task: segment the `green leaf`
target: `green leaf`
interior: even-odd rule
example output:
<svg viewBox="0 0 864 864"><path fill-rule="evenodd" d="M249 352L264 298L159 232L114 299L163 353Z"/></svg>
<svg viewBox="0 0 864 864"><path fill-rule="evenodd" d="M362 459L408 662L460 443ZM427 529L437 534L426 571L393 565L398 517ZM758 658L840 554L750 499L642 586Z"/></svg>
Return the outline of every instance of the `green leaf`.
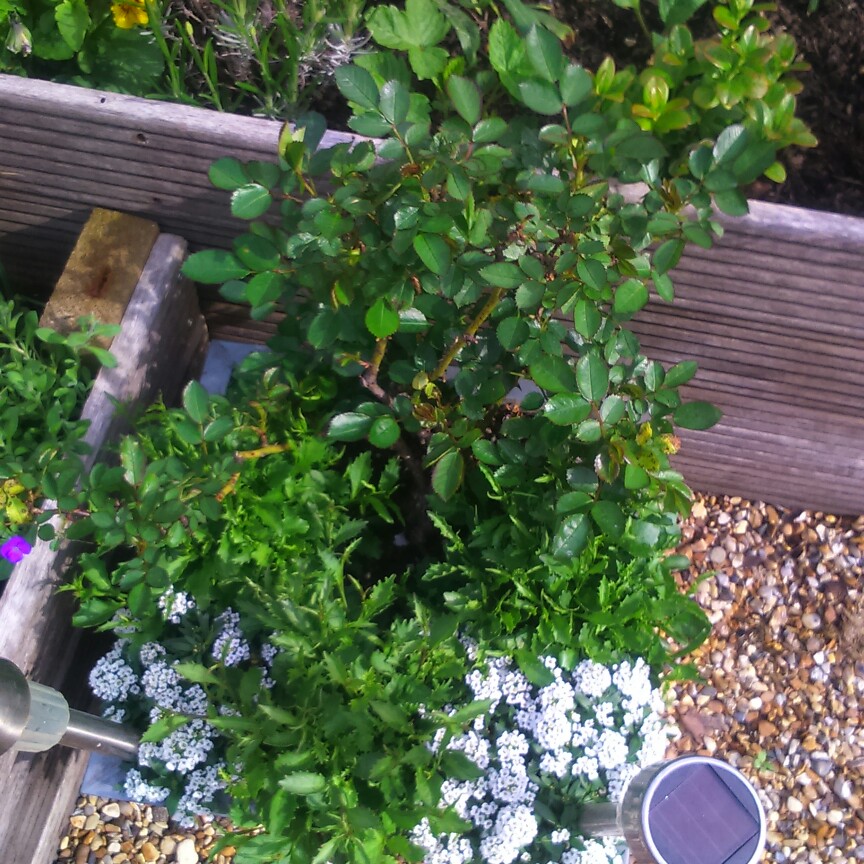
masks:
<svg viewBox="0 0 864 864"><path fill-rule="evenodd" d="M364 320L366 326L370 333L377 338L386 338L397 332L399 325L399 314L392 309L388 301L384 298L378 298L372 306L367 310Z"/></svg>
<svg viewBox="0 0 864 864"><path fill-rule="evenodd" d="M665 25L669 28L675 25L685 24L692 16L707 0L659 0L659 10L660 16Z"/></svg>
<svg viewBox="0 0 864 864"><path fill-rule="evenodd" d="M279 250L267 239L258 235L249 233L237 238L234 243L234 252L241 263L256 271L270 271L278 265L280 260ZM261 290L257 288L252 290L252 282L250 281L248 290L248 297L252 300L254 290ZM271 274L267 275L272 278Z"/></svg>
<svg viewBox="0 0 864 864"><path fill-rule="evenodd" d="M186 387L183 392L182 399L183 407L192 420L197 423L202 424L207 418L209 414L210 402L208 393L198 381L192 380Z"/></svg>
<svg viewBox="0 0 864 864"><path fill-rule="evenodd" d="M565 62L561 43L553 34L535 24L530 29L526 38L526 51L529 61L541 78L552 83L556 82L561 75Z"/></svg>
<svg viewBox="0 0 864 864"><path fill-rule="evenodd" d="M471 181L466 171L460 165L455 165L450 168L447 178L447 191L453 198L460 201L464 201L468 199L472 190Z"/></svg>
<svg viewBox="0 0 864 864"><path fill-rule="evenodd" d="M436 494L445 501L450 499L462 483L464 475L464 458L459 450L451 450L439 459L433 470L432 481L432 487Z"/></svg>
<svg viewBox="0 0 864 864"><path fill-rule="evenodd" d="M578 556L587 543L590 531L590 525L587 516L582 513L576 513L565 518L553 537L551 550L554 557L560 560L568 560Z"/></svg>
<svg viewBox="0 0 864 864"><path fill-rule="evenodd" d="M173 664L173 668L184 678L192 683L216 685L220 683L219 679L211 670L200 664L189 662L182 662Z"/></svg>
<svg viewBox="0 0 864 864"><path fill-rule="evenodd" d="M576 385L576 376L573 369L565 358L557 356L544 356L535 363L530 365L529 372L536 385L542 389L554 393L573 391Z"/></svg>
<svg viewBox="0 0 864 864"><path fill-rule="evenodd" d="M617 287L614 294L613 311L618 318L626 320L642 309L648 302L649 295L647 286L641 281L636 279L629 279Z"/></svg>
<svg viewBox="0 0 864 864"><path fill-rule="evenodd" d="M494 286L509 289L518 288L525 280L525 275L519 267L515 264L507 262L496 262L480 269L479 273L483 279Z"/></svg>
<svg viewBox="0 0 864 864"><path fill-rule="evenodd" d="M88 29L91 24L91 20L85 0L64 0L54 9L54 16L57 24L57 28L69 48L76 52L81 49Z"/></svg>
<svg viewBox="0 0 864 864"><path fill-rule="evenodd" d="M445 49L438 47L411 47L408 52L410 65L417 77L423 80L430 80L443 73L449 59L449 54Z"/></svg>
<svg viewBox="0 0 864 864"><path fill-rule="evenodd" d="M669 368L665 376L664 383L666 388L674 388L685 384L693 378L697 371L697 361L687 360L689 361L683 361Z"/></svg>
<svg viewBox="0 0 864 864"><path fill-rule="evenodd" d="M237 218L251 220L263 215L269 208L272 202L272 197L269 190L257 183L251 183L235 189L231 197L231 214Z"/></svg>
<svg viewBox="0 0 864 864"><path fill-rule="evenodd" d="M433 0L406 0L405 7L405 20L412 44L420 46L431 46L436 45L447 36L451 28L449 23Z"/></svg>
<svg viewBox="0 0 864 864"><path fill-rule="evenodd" d="M576 366L576 377L579 390L586 399L593 402L599 402L606 394L609 382L609 370L607 364L596 351L592 351L581 357Z"/></svg>
<svg viewBox="0 0 864 864"><path fill-rule="evenodd" d="M550 398L544 406L544 414L553 424L563 426L577 424L586 419L591 414L591 404L579 395L572 393L561 393Z"/></svg>
<svg viewBox="0 0 864 864"><path fill-rule="evenodd" d="M563 100L567 106L572 107L588 99L593 94L593 79L589 72L579 65L569 64L564 70L560 82L560 89Z"/></svg>
<svg viewBox="0 0 864 864"><path fill-rule="evenodd" d="M430 234L419 234L413 238L413 247L424 264L434 275L442 275L449 269L451 260L451 251L449 246L441 236Z"/></svg>
<svg viewBox="0 0 864 864"><path fill-rule="evenodd" d="M714 193L714 200L717 207L723 212L729 215L738 217L747 215L749 211L749 206L746 198L738 188L726 191Z"/></svg>
<svg viewBox="0 0 864 864"><path fill-rule="evenodd" d="M217 284L245 277L251 272L234 254L225 250L213 249L194 253L188 257L182 268L183 274L193 281L205 284Z"/></svg>
<svg viewBox="0 0 864 864"><path fill-rule="evenodd" d="M384 117L390 124L397 125L405 121L409 111L410 102L408 90L398 81L392 80L385 83L380 91L379 109Z"/></svg>
<svg viewBox="0 0 864 864"><path fill-rule="evenodd" d="M346 412L334 416L330 423L328 430L328 435L331 439L343 441L357 441L365 439L373 422L373 418L357 412Z"/></svg>
<svg viewBox="0 0 864 864"><path fill-rule="evenodd" d="M501 117L491 117L480 121L473 129L472 139L477 144L489 143L498 140L509 128L507 123Z"/></svg>
<svg viewBox="0 0 864 864"><path fill-rule="evenodd" d="M602 317L600 312L594 302L586 299L580 299L575 303L573 314L575 330L585 339L591 339L599 328L602 321Z"/></svg>
<svg viewBox="0 0 864 864"><path fill-rule="evenodd" d="M499 341L503 348L507 350L515 350L527 340L530 333L528 322L518 316L514 316L503 319L498 325L496 329L496 334Z"/></svg>
<svg viewBox="0 0 864 864"><path fill-rule="evenodd" d="M278 780L278 784L281 788L290 793L297 795L307 795L322 792L326 787L326 779L322 774L311 772L292 772Z"/></svg>
<svg viewBox="0 0 864 864"><path fill-rule="evenodd" d="M680 259L685 246L684 240L678 239L670 239L661 244L654 252L652 258L652 264L658 273L663 274L677 265Z"/></svg>
<svg viewBox="0 0 864 864"><path fill-rule="evenodd" d="M722 412L715 406L710 403L701 401L694 401L680 405L673 414L673 420L675 424L687 429L698 430L706 430L715 425L722 417Z"/></svg>
<svg viewBox="0 0 864 864"><path fill-rule="evenodd" d="M384 449L391 447L400 438L400 429L398 424L392 416L383 416L374 420L368 434L368 440L375 446Z"/></svg>
<svg viewBox="0 0 864 864"><path fill-rule="evenodd" d="M750 134L742 124L733 124L725 128L719 135L713 149L713 156L718 164L734 161L747 147L750 141Z"/></svg>
<svg viewBox="0 0 864 864"><path fill-rule="evenodd" d="M538 79L536 80L524 80L519 83L519 93L524 103L535 112L545 115L557 115L562 112L563 102L561 95L557 87L548 81Z"/></svg>
<svg viewBox="0 0 864 864"><path fill-rule="evenodd" d="M554 673L539 659L535 653L525 649L520 649L514 652L514 657L520 669L531 684L540 687L544 687L552 683L555 679Z"/></svg>
<svg viewBox="0 0 864 864"><path fill-rule="evenodd" d="M344 97L362 108L371 109L377 109L379 101L379 90L372 75L364 69L354 65L338 67L333 75L338 88Z"/></svg>
<svg viewBox="0 0 864 864"><path fill-rule="evenodd" d="M213 186L223 190L232 191L249 183L250 179L244 165L232 157L224 157L211 164L208 173L209 179Z"/></svg>
<svg viewBox="0 0 864 864"><path fill-rule="evenodd" d="M142 743L154 743L162 740L175 731L183 727L190 721L188 717L177 715L167 715L162 717L150 726L144 733L140 739Z"/></svg>
<svg viewBox="0 0 864 864"><path fill-rule="evenodd" d="M447 91L458 114L473 127L480 121L482 110L482 97L479 89L473 81L458 75L451 75L447 81Z"/></svg>
<svg viewBox="0 0 864 864"><path fill-rule="evenodd" d="M640 466L634 463L628 463L625 468L624 477L625 488L632 491L641 489L650 484L650 478L646 471Z"/></svg>
<svg viewBox="0 0 864 864"><path fill-rule="evenodd" d="M619 539L623 534L626 523L626 519L623 512L618 504L611 501L601 500L594 503L591 509L591 517L603 533L614 540Z"/></svg>

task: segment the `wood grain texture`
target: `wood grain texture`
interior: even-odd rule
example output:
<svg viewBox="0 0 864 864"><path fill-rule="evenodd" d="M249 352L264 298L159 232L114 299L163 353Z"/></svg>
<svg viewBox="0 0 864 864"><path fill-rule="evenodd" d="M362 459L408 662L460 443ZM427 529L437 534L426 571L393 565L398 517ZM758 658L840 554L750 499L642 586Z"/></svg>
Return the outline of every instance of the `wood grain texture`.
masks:
<svg viewBox="0 0 864 864"><path fill-rule="evenodd" d="M713 400L726 412L716 430L683 435L684 449L678 460L692 486L708 490L727 491L788 505L848 513L864 513L864 472L860 467L858 442L864 437L864 377L860 372L860 320L864 294L864 219L751 201L750 214L740 219L720 216L726 235L711 251L690 247L675 272L677 302L671 306L655 299L633 325L650 356L668 363L691 358L700 362L700 375L685 395ZM244 225L228 216L228 194L211 188L206 176L209 163L224 155L273 161L280 123L45 83L0 76L0 256L25 290L54 282L90 207L105 206L154 218L163 228L185 237L192 247L228 246ZM219 337L263 342L276 322L248 322L244 310L207 298L208 315ZM324 144L355 137L331 135Z"/></svg>
<svg viewBox="0 0 864 864"><path fill-rule="evenodd" d="M93 451L88 458L88 469L99 456L105 445L123 432L135 407L148 404L160 392L175 399L207 338L193 287L178 275L187 248L184 239L162 234L156 240L111 347L118 361L117 367L100 371L82 413L91 423L86 437ZM80 634L71 627L73 595L55 591L65 580L77 554L74 544L62 544L55 552L48 543L37 542L31 554L17 565L0 599L0 655L14 661L30 678L66 692ZM56 748L43 754L5 754L0 759L0 842L4 862L11 864L46 864L54 859L60 834L74 803L86 765L86 755L64 748Z"/></svg>

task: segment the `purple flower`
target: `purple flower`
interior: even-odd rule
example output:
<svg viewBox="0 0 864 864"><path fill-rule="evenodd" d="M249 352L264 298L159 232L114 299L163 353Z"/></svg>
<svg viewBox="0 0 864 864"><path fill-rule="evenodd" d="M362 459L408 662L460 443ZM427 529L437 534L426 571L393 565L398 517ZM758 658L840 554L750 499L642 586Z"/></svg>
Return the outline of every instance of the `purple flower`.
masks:
<svg viewBox="0 0 864 864"><path fill-rule="evenodd" d="M8 561L13 564L20 562L25 556L31 552L32 547L26 539L20 536L14 535L0 546L0 555Z"/></svg>

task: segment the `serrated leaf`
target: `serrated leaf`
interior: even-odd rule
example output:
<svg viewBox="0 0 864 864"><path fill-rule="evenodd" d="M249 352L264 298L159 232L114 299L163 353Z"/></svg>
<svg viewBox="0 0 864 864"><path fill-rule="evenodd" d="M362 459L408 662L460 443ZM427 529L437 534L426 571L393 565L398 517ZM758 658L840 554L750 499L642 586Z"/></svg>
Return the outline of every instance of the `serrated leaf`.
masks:
<svg viewBox="0 0 864 864"><path fill-rule="evenodd" d="M676 238L668 240L661 244L655 251L652 256L652 264L658 273L663 274L677 265L685 247L684 241Z"/></svg>
<svg viewBox="0 0 864 864"><path fill-rule="evenodd" d="M400 429L398 424L394 418L390 416L383 416L374 420L369 430L368 439L370 443L377 447L384 449L391 447L400 438Z"/></svg>
<svg viewBox="0 0 864 864"><path fill-rule="evenodd" d="M241 262L252 270L259 271L270 271L279 264L280 258L279 252L269 240L255 234L245 234L235 240L234 245L234 253ZM247 289L247 295L251 301L253 294L251 290ZM250 287L252 283L250 279Z"/></svg>
<svg viewBox="0 0 864 864"><path fill-rule="evenodd" d="M397 332L399 325L399 314L392 309L388 301L384 298L378 298L372 306L367 310L364 320L366 326L370 333L377 338L386 338Z"/></svg>
<svg viewBox="0 0 864 864"><path fill-rule="evenodd" d="M185 410L192 420L202 425L204 421L208 417L210 404L209 395L202 385L198 381L192 380L185 388L182 395L182 403Z"/></svg>
<svg viewBox="0 0 864 864"><path fill-rule="evenodd" d="M492 117L482 120L474 126L472 137L473 141L478 144L489 143L498 140L509 128L507 123L501 117Z"/></svg>
<svg viewBox="0 0 864 864"><path fill-rule="evenodd" d="M472 126L479 123L482 113L482 100L480 90L473 81L458 75L451 75L447 81L447 91L458 114L468 123Z"/></svg>
<svg viewBox="0 0 864 864"><path fill-rule="evenodd" d="M480 269L479 273L483 279L494 286L509 289L518 288L525 280L525 276L521 269L515 264L507 262L496 262Z"/></svg>
<svg viewBox="0 0 864 864"><path fill-rule="evenodd" d="M529 336L530 330L528 322L518 316L514 316L503 319L498 325L496 329L496 334L499 341L503 348L507 350L514 350L524 343Z"/></svg>
<svg viewBox="0 0 864 864"><path fill-rule="evenodd" d="M379 109L384 117L390 124L397 125L405 121L408 114L410 103L408 90L398 81L392 80L385 83L380 89Z"/></svg>
<svg viewBox="0 0 864 864"><path fill-rule="evenodd" d="M231 214L237 218L251 220L263 215L269 208L272 202L272 197L269 190L257 183L251 183L235 189L231 197Z"/></svg>
<svg viewBox="0 0 864 864"><path fill-rule="evenodd" d="M664 379L664 383L667 388L674 388L683 385L692 379L696 373L698 365L696 361L689 360L683 361L669 368Z"/></svg>
<svg viewBox="0 0 864 864"><path fill-rule="evenodd" d="M535 24L530 29L526 38L526 51L529 61L537 73L545 80L553 83L557 81L561 75L565 62L561 43L553 34Z"/></svg>
<svg viewBox="0 0 864 864"><path fill-rule="evenodd" d="M649 297L648 288L642 281L635 279L629 279L617 287L614 294L613 311L617 317L625 320L631 317L639 311L647 304Z"/></svg>
<svg viewBox="0 0 864 864"><path fill-rule="evenodd" d="M449 269L451 258L450 247L442 237L434 234L419 234L413 238L413 247L424 264L434 275L441 275Z"/></svg>
<svg viewBox="0 0 864 864"><path fill-rule="evenodd" d="M559 84L562 97L567 106L572 107L586 100L592 95L594 83L590 73L581 66L574 64L569 64L563 71Z"/></svg>
<svg viewBox="0 0 864 864"><path fill-rule="evenodd" d="M328 436L332 439L342 441L357 441L365 439L373 422L373 418L358 412L344 412L333 417L328 428Z"/></svg>
<svg viewBox="0 0 864 864"><path fill-rule="evenodd" d="M586 419L591 414L591 404L579 395L571 393L561 393L550 398L544 406L544 415L554 424L563 426L577 424Z"/></svg>
<svg viewBox="0 0 864 864"><path fill-rule="evenodd" d="M576 366L576 378L579 391L588 401L598 402L605 397L609 382L609 370L607 364L594 350L581 357Z"/></svg>
<svg viewBox="0 0 864 864"><path fill-rule="evenodd" d="M432 479L432 486L435 493L445 501L450 499L462 483L464 475L464 460L461 452L457 450L451 450L439 459L433 470Z"/></svg>
<svg viewBox="0 0 864 864"><path fill-rule="evenodd" d="M342 95L348 100L363 108L374 109L378 107L379 99L379 90L372 75L366 70L354 65L338 67L334 73L334 79Z"/></svg>
<svg viewBox="0 0 864 864"><path fill-rule="evenodd" d="M626 523L626 519L623 512L618 504L611 501L601 500L594 503L591 509L591 517L604 534L614 540L618 539L622 536Z"/></svg>
<svg viewBox="0 0 864 864"><path fill-rule="evenodd" d="M563 103L559 89L550 82L540 79L528 80L519 82L519 92L523 102L532 110L543 115L556 115L562 113Z"/></svg>
<svg viewBox="0 0 864 864"><path fill-rule="evenodd" d="M722 417L722 411L710 403L699 401L695 401L681 404L673 413L673 420L675 424L684 428L694 430L706 430L715 425Z"/></svg>
<svg viewBox="0 0 864 864"><path fill-rule="evenodd" d="M299 795L307 795L321 792L327 787L326 778L321 774L313 772L293 772L279 779L278 784L282 789L292 794Z"/></svg>
<svg viewBox="0 0 864 864"><path fill-rule="evenodd" d="M247 276L251 271L234 254L225 250L214 249L193 253L188 257L182 268L183 274L193 281L205 284L217 284L241 278Z"/></svg>
<svg viewBox="0 0 864 864"><path fill-rule="evenodd" d="M568 560L578 556L587 543L590 531L590 526L587 515L578 513L566 517L561 524L553 537L551 550L554 557L563 560Z"/></svg>
<svg viewBox="0 0 864 864"><path fill-rule="evenodd" d="M595 303L586 299L580 299L575 304L573 313L574 325L576 332L586 339L591 339L599 328L602 321L602 316Z"/></svg>
<svg viewBox="0 0 864 864"><path fill-rule="evenodd" d="M572 391L576 385L576 374L565 358L557 356L546 356L529 366L529 373L537 386L544 390L555 393Z"/></svg>

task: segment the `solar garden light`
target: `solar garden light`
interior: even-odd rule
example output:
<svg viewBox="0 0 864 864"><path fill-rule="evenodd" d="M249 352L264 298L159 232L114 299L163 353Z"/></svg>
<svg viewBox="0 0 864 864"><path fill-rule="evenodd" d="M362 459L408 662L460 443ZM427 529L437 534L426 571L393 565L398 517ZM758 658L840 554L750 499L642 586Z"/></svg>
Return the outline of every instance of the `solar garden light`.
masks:
<svg viewBox="0 0 864 864"><path fill-rule="evenodd" d="M13 749L19 752L37 753L48 749L57 744L84 750L94 751L132 760L137 754L139 740L137 733L117 723L69 708L65 698L55 689L27 680L15 664L5 659L0 659L0 754Z"/></svg>
<svg viewBox="0 0 864 864"><path fill-rule="evenodd" d="M721 760L699 756L686 756L646 766L630 783L621 802L617 804L605 802L585 805L579 825L581 833L588 836L608 836L623 837L640 864L754 864L761 858L766 838L766 821L764 812L754 788L742 774Z"/></svg>

